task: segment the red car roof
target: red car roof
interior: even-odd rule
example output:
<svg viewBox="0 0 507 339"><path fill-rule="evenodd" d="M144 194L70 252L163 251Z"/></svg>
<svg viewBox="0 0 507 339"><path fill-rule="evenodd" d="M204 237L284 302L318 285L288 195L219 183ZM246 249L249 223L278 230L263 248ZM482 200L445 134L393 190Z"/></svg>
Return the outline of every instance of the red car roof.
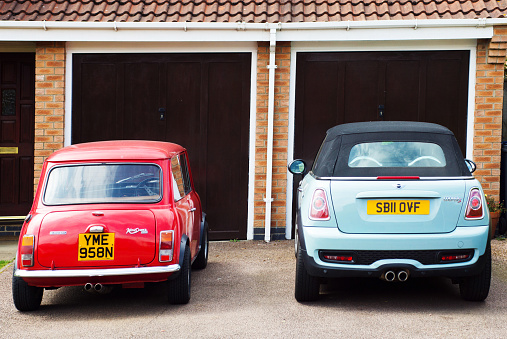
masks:
<svg viewBox="0 0 507 339"><path fill-rule="evenodd" d="M48 157L47 161L54 162L76 161L83 160L87 161L94 160L153 160L170 158L186 149L176 144L166 142L135 140L119 140L117 141L103 141L78 144L69 146L57 151Z"/></svg>

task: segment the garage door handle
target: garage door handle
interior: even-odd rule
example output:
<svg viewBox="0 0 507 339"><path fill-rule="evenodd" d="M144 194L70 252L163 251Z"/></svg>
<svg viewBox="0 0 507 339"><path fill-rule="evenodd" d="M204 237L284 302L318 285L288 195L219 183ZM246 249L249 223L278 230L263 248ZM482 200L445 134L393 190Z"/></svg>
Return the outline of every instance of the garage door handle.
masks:
<svg viewBox="0 0 507 339"><path fill-rule="evenodd" d="M196 211L196 208L192 208L187 211L192 212Z"/></svg>
<svg viewBox="0 0 507 339"><path fill-rule="evenodd" d="M166 111L165 108L159 108L158 111L160 120L163 121L165 120Z"/></svg>

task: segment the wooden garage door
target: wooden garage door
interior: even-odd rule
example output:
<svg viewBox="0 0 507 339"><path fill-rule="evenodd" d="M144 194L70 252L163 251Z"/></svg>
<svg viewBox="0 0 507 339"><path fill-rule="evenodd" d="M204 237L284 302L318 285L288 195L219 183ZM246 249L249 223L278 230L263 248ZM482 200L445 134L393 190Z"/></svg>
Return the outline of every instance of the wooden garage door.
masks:
<svg viewBox="0 0 507 339"><path fill-rule="evenodd" d="M251 57L249 53L232 54L96 54L74 55L73 64L73 98L72 143L118 139L143 139L175 142L187 148L195 185L207 214L210 228L210 239L246 239L247 217L248 159L248 147Z"/></svg>
<svg viewBox="0 0 507 339"><path fill-rule="evenodd" d="M0 116L0 216L22 216L28 214L33 200L33 175L34 133L35 57L35 53L0 53L0 95L1 99Z"/></svg>
<svg viewBox="0 0 507 339"><path fill-rule="evenodd" d="M438 123L447 127L454 133L463 152L466 148L467 105L468 89L469 51L439 51L437 52L392 52L352 53L297 53L295 122L295 146L294 157L304 159L310 167L328 128L339 124L354 122L383 120L390 121L418 121Z"/></svg>

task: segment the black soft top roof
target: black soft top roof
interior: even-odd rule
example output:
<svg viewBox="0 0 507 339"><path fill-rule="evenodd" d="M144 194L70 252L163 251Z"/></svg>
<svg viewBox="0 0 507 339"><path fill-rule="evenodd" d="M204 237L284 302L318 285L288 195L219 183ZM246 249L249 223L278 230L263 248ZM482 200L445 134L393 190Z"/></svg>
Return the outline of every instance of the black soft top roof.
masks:
<svg viewBox="0 0 507 339"><path fill-rule="evenodd" d="M377 121L373 122L365 122L342 124L329 129L313 164L312 173L319 177L360 177L383 176L406 176L437 177L470 176L470 172L466 166L462 153L452 132L447 128L438 124L419 122L395 121ZM381 142L385 141L407 141L433 143L439 145L443 151L446 159L446 165L442 167L351 167L347 163L353 146L362 143Z"/></svg>
<svg viewBox="0 0 507 339"><path fill-rule="evenodd" d="M437 124L422 122L394 121L373 121L369 122L363 122L342 124L331 128L327 131L327 138L332 139L339 135L343 135L374 132L400 132L400 131L412 133L416 132L427 133L433 133L453 135L453 133L447 128Z"/></svg>

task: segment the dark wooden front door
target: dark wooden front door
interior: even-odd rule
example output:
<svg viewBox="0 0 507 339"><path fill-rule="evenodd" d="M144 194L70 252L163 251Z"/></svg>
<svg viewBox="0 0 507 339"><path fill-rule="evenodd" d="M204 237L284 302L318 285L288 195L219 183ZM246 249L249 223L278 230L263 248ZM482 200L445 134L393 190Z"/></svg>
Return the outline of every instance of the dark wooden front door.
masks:
<svg viewBox="0 0 507 339"><path fill-rule="evenodd" d="M195 187L201 198L210 228L210 240L231 239L246 239L247 217L248 163L248 146L251 56L247 53L227 54L93 54L73 55L73 94L72 143L118 139L134 139L157 140L175 142L187 148Z"/></svg>
<svg viewBox="0 0 507 339"><path fill-rule="evenodd" d="M446 126L454 133L463 152L466 148L467 105L468 89L469 51L433 51L431 52L313 53L298 53L297 57L294 156L305 160L310 167L328 128L340 124L354 122L383 120L390 121L420 121L436 123ZM299 180L295 178L294 198L296 196L296 186Z"/></svg>
<svg viewBox="0 0 507 339"><path fill-rule="evenodd" d="M35 55L31 53L0 53L0 94L1 98L0 125L0 216L22 216L28 214L33 200L33 181L34 165L33 161L34 149L34 135Z"/></svg>

